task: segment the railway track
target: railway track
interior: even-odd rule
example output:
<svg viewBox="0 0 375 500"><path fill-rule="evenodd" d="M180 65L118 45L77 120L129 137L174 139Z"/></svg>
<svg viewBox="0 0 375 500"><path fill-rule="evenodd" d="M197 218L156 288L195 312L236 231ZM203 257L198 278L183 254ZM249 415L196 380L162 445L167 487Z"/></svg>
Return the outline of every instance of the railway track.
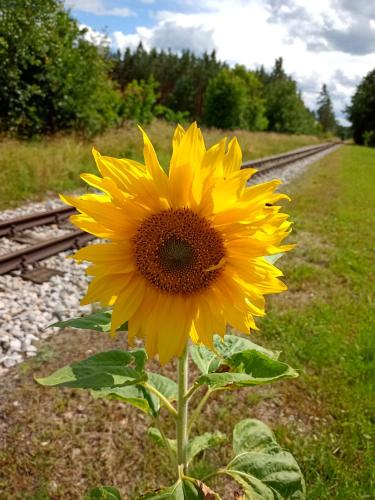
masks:
<svg viewBox="0 0 375 500"><path fill-rule="evenodd" d="M59 237L35 243L16 251L0 255L0 275L6 274L17 269L21 269L25 270L31 265L33 265L46 258L67 250L80 248L96 237L79 230L72 230L70 233ZM0 237L6 237L11 239L15 239L21 235L23 231L44 225L53 224L61 224L67 221L70 215L76 213L75 209L70 207L62 207L51 211L32 214L3 221L0 221ZM253 177L260 177L270 171L291 165L293 163L309 157L335 146L333 142L311 147L300 149L280 155L244 162L241 168L255 168L258 170ZM48 279L48 272L45 278Z"/></svg>

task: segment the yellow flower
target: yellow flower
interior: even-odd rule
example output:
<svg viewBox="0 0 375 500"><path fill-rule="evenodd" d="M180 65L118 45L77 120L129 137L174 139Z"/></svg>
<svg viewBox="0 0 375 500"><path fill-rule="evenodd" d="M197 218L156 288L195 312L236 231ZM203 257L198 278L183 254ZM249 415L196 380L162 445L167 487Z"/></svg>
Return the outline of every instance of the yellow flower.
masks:
<svg viewBox="0 0 375 500"><path fill-rule="evenodd" d="M101 176L82 174L83 180L104 194L88 194L78 197L63 196L63 201L77 208L80 213L71 217L72 222L83 230L110 241L80 249L74 259L91 261L88 273L93 277L82 303L100 302L103 306L113 306L112 331L128 320L130 343L136 336L144 339L149 356L159 355L160 362L165 363L175 356L179 356L188 340L211 347L214 333L224 336L228 324L244 333L256 328L253 317L264 315L264 295L285 290L286 286L277 278L283 274L263 257L288 250L292 245L280 246L280 242L289 234L290 223L275 203L287 195L274 192L280 181L276 180L248 187L247 182L254 169L241 169L242 154L236 138L230 141L227 149L225 139L207 150L200 130L194 122L186 132L178 125L173 138L173 151L168 174L161 168L151 142L143 131L145 165L132 160L105 157L92 150Z"/></svg>

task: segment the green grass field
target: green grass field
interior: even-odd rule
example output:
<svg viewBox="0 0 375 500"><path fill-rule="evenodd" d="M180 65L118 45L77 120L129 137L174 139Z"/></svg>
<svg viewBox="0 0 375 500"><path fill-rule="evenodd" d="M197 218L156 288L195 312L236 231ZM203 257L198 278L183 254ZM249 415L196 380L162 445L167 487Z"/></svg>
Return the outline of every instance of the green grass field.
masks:
<svg viewBox="0 0 375 500"><path fill-rule="evenodd" d="M375 213L374 191L375 179L375 149L344 147L314 168L308 175L293 185L291 211L295 224L294 239L298 244L296 251L285 257L284 268L290 290L285 296L273 299L270 313L262 323L262 339L269 345L282 346L286 360L303 371L296 385L303 407L308 406L313 419L302 434L296 428L279 429L281 434L285 433L305 472L308 484L309 499L357 499L374 498L375 486L374 428L375 412L375 323L374 300L375 295L374 252L375 241L373 228Z"/></svg>
<svg viewBox="0 0 375 500"><path fill-rule="evenodd" d="M52 194L85 186L78 176L83 172L96 172L91 150L93 145L103 154L111 156L132 158L142 160L141 135L135 124L126 124L123 128L108 131L92 140L86 140L74 135L63 135L30 142L6 139L0 140L0 209L18 205L28 199L39 199L47 193ZM225 134L229 137L236 135L240 141L245 160L275 154L311 144L322 142L324 140L313 136L299 136L283 134L240 131L226 131L212 129L204 131L207 146L219 141ZM155 120L151 125L145 127L153 142L161 163L167 165L170 158L172 137L174 126L162 121Z"/></svg>
<svg viewBox="0 0 375 500"><path fill-rule="evenodd" d="M283 351L282 358L300 371L300 378L259 389L244 390L214 397L197 424L196 432L204 432L214 426L230 435L235 421L252 416L263 419L274 429L283 445L295 454L305 474L309 500L348 500L373 499L375 490L374 425L375 406L374 381L375 322L374 305L374 221L375 150L346 145L314 165L286 189L293 197L288 209L295 223L292 239L299 246L280 261L290 291L270 299L267 317L260 323L261 331L253 336L255 341ZM113 402L93 400L84 392L43 388L33 383L33 375L51 373L53 369L114 345L109 339L92 332L65 331L46 342L37 358L13 369L5 376L0 398L2 442L0 456L0 497L6 499L48 500L81 498L90 486L115 483L126 499L137 493L170 481L170 472L153 445L145 442L146 420L135 409ZM217 450L206 453L196 465L195 472L204 476L213 465L229 457L229 446L222 446ZM216 483L225 500L233 498L233 485Z"/></svg>

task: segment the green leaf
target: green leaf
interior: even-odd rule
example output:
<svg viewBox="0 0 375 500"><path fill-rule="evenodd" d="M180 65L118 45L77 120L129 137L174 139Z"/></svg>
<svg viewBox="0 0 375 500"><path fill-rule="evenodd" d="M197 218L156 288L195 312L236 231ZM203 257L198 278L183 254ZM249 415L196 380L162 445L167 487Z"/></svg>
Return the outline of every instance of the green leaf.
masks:
<svg viewBox="0 0 375 500"><path fill-rule="evenodd" d="M102 398L119 400L130 404L151 416L157 416L164 402L156 395L141 384L145 381L156 389L166 398L171 402L176 400L178 388L176 383L167 377L151 372L146 372L146 378L142 378L140 383L133 385L128 385L116 387L105 387L91 391L94 398ZM134 355L136 364L138 360L140 372L143 368L144 364L138 352L145 352L141 350L139 351L129 351ZM139 355L139 359L135 358Z"/></svg>
<svg viewBox="0 0 375 500"><path fill-rule="evenodd" d="M96 354L86 359L61 368L49 376L42 378L36 378L36 381L42 385L51 386L99 389L104 387L111 388L118 386L130 385L138 383L147 379L147 374L142 370L147 357L143 350L125 352L127 351L115 350Z"/></svg>
<svg viewBox="0 0 375 500"><path fill-rule="evenodd" d="M236 335L225 335L224 342L220 336L215 336L214 343L215 350L219 357L226 359L237 353L244 351L254 350L263 354L273 359L278 359L280 352L267 349L261 346L242 336Z"/></svg>
<svg viewBox="0 0 375 500"><path fill-rule="evenodd" d="M140 385L129 385L131 386L126 386L110 388L104 388L96 390L91 390L91 394L95 399L102 398L108 399L117 400L130 404L135 407L147 414L151 414L151 409L148 400L145 396L144 388Z"/></svg>
<svg viewBox="0 0 375 500"><path fill-rule="evenodd" d="M206 374L211 372L215 372L218 368L220 364L220 360L213 351L210 350L203 346L197 345L190 345L190 354L194 363L203 374Z"/></svg>
<svg viewBox="0 0 375 500"><path fill-rule="evenodd" d="M164 489L160 489L156 491L148 493L139 497L138 496L139 500L203 500L204 498L203 494L201 489L197 487L192 483L188 481L183 481L179 480L172 486L168 488Z"/></svg>
<svg viewBox="0 0 375 500"><path fill-rule="evenodd" d="M228 371L219 373L210 373L205 375L201 375L197 380L197 384L205 384L214 389L226 387L231 388L242 387L266 384L286 378L293 378L298 376L297 372L286 364L275 359L271 358L260 352L255 350L250 350L237 353L224 359Z"/></svg>
<svg viewBox="0 0 375 500"><path fill-rule="evenodd" d="M103 311L98 311L89 315L81 317L69 319L64 321L60 321L49 325L49 327L72 328L93 330L101 332L109 332L111 329L111 325L112 311L108 310L101 310ZM128 326L126 322L117 329L117 331L128 331Z"/></svg>
<svg viewBox="0 0 375 500"><path fill-rule="evenodd" d="M213 433L208 432L202 435L195 437L188 441L187 452L187 460L189 464L193 458L201 452L207 449L218 445L224 443L227 439L226 435L218 431L214 431Z"/></svg>
<svg viewBox="0 0 375 500"><path fill-rule="evenodd" d="M122 500L121 494L120 493L117 489L113 487L104 486L102 487L97 487L93 489L85 495L85 500Z"/></svg>
<svg viewBox="0 0 375 500"><path fill-rule="evenodd" d="M178 389L176 382L169 378L156 373L151 372L147 372L148 384L151 385L167 399L172 402L177 399ZM164 403L154 394L145 388L145 397L147 397L152 415L157 416L160 410Z"/></svg>
<svg viewBox="0 0 375 500"><path fill-rule="evenodd" d="M235 335L225 335L224 339L217 335L214 338L214 350L211 350L203 346L194 345L190 346L190 353L194 362L202 374L212 373L218 370L221 364L226 364L225 360L232 355L245 350L256 350L274 359L277 359L280 353L266 349L244 337Z"/></svg>
<svg viewBox="0 0 375 500"><path fill-rule="evenodd" d="M164 440L159 430L160 429L158 429L154 427L150 427L148 430L148 435L156 444L162 448L166 448L166 445ZM176 455L177 452L177 441L174 439L168 439L168 442L172 450Z"/></svg>
<svg viewBox="0 0 375 500"><path fill-rule="evenodd" d="M292 455L281 448L271 430L263 423L255 419L247 419L240 422L235 426L233 436L233 446L236 456L223 471L234 479L243 487L246 500L303 500L305 496L305 484L300 468Z"/></svg>

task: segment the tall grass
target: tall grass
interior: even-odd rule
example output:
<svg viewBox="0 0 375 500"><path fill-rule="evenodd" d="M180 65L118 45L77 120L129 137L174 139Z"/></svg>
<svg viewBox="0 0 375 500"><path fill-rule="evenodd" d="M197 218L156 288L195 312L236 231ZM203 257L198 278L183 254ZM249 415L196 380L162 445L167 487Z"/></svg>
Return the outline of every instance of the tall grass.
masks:
<svg viewBox="0 0 375 500"><path fill-rule="evenodd" d="M40 199L45 195L73 189L82 186L79 176L80 172L94 172L95 168L91 153L91 149L93 145L103 154L118 157L125 157L142 160L141 136L134 124L127 123L121 129L112 129L89 141L75 135L62 135L44 138L38 141L25 142L4 138L0 142L0 209L15 206L28 199ZM204 130L207 146L212 145L225 135L229 137L237 135L244 154L244 160L275 154L299 147L320 142L319 138L312 136L240 131L224 131L216 129ZM171 151L171 137L175 126L156 120L145 128L153 142L162 164L168 164Z"/></svg>

